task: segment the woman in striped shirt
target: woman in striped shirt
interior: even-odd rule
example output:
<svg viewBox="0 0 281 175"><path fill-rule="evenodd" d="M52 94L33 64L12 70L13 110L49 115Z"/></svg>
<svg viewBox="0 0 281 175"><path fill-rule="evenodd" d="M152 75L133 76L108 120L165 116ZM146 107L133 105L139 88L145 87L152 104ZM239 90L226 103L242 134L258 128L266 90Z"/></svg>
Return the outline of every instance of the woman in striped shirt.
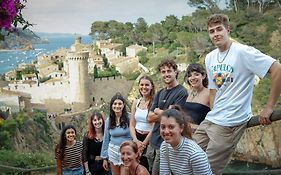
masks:
<svg viewBox="0 0 281 175"><path fill-rule="evenodd" d="M183 175L181 174L190 175L198 175L196 174L205 175L212 175L212 171L211 171L207 156L203 150L191 139L191 129L184 113L179 106L173 106L172 108L165 111L161 114L160 131L160 135L164 140L161 145L160 150L160 175L170 175L170 173L174 175Z"/></svg>
<svg viewBox="0 0 281 175"><path fill-rule="evenodd" d="M83 175L84 171L83 165L82 162L82 149L83 147L81 142L77 141L76 141L75 137L77 132L76 131L75 127L71 125L66 125L68 126L65 126L61 133L60 142L56 147L55 153L55 157L57 161L57 174L60 175Z"/></svg>

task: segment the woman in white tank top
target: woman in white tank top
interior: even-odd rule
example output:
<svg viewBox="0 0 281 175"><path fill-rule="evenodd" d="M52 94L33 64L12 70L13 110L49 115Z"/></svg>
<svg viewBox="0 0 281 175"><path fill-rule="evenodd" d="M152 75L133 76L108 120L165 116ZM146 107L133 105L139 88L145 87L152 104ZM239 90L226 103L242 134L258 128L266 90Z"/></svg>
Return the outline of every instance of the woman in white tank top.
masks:
<svg viewBox="0 0 281 175"><path fill-rule="evenodd" d="M133 141L137 143L139 151L142 155L140 158L140 164L144 166L148 169L149 169L149 167L147 159L143 154L144 153L149 142L153 127L153 124L148 123L147 119L146 118L150 107L153 100L153 97L155 93L155 87L153 82L151 78L147 76L142 76L139 80L139 90L141 98L137 99L134 100L132 107L130 123L130 130Z"/></svg>

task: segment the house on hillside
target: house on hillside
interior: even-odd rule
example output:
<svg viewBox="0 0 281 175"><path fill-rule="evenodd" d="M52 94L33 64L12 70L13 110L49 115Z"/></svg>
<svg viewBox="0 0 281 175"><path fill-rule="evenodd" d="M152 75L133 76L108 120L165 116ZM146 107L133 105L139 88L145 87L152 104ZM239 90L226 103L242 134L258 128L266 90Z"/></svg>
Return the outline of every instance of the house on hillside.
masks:
<svg viewBox="0 0 281 175"><path fill-rule="evenodd" d="M39 72L38 76L41 78L46 77L48 77L48 75L56 71L59 71L59 66L56 64L45 64L43 65L36 65L36 67Z"/></svg>
<svg viewBox="0 0 281 175"><path fill-rule="evenodd" d="M37 78L35 74L22 74L22 80L32 80L37 82Z"/></svg>
<svg viewBox="0 0 281 175"><path fill-rule="evenodd" d="M106 56L106 57L110 56L114 55L113 56L117 57L122 55L122 52L120 50L123 44L115 43L110 43L106 44L101 44L99 50L100 48L100 54Z"/></svg>
<svg viewBox="0 0 281 175"><path fill-rule="evenodd" d="M16 72L14 71L10 71L4 74L5 80L5 81L9 81L16 80Z"/></svg>
<svg viewBox="0 0 281 175"><path fill-rule="evenodd" d="M147 51L147 48L146 47L135 44L136 45L131 45L127 47L126 48L126 56L129 57L136 57L139 52L143 51Z"/></svg>

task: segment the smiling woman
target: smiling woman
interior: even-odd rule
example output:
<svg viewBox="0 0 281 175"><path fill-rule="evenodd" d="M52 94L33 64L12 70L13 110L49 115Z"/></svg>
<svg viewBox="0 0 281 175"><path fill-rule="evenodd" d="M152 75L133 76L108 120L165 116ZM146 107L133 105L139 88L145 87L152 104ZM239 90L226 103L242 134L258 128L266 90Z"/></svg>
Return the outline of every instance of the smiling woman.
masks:
<svg viewBox="0 0 281 175"><path fill-rule="evenodd" d="M71 125L66 125L68 126L65 126L61 133L60 142L56 147L55 153L55 157L57 161L57 174L60 175L83 175L84 171L83 165L82 162L82 143L78 141L77 142L75 138L76 134L76 130L75 127Z"/></svg>
<svg viewBox="0 0 281 175"><path fill-rule="evenodd" d="M149 173L147 169L139 163L139 153L138 146L135 142L131 141L126 141L122 143L120 147L121 156L121 160L122 160L124 166L128 168L129 174L130 175L149 175Z"/></svg>
<svg viewBox="0 0 281 175"><path fill-rule="evenodd" d="M187 114L191 117L193 125L192 124L193 129L196 129L197 125L199 125L205 118L207 114L210 110L210 92L208 88L207 89L208 83L208 81L206 72L202 65L197 63L193 63L188 66L186 72L184 79L184 80L189 86L189 95L186 100L182 107Z"/></svg>
<svg viewBox="0 0 281 175"><path fill-rule="evenodd" d="M110 114L105 123L104 140L102 145L101 156L104 160L103 162L103 166L107 171L108 169L108 161L110 164L111 170L114 175L122 175L125 173L122 173L124 169L120 157L120 146L123 141L131 140L131 138L129 126L129 117L126 109L125 100L123 96L119 93L116 93L112 98L110 102Z"/></svg>
<svg viewBox="0 0 281 175"><path fill-rule="evenodd" d="M101 149L103 141L104 131L104 119L102 113L98 112L94 112L89 118L88 123L88 130L84 136L83 143L83 161L86 175L107 175L108 173L103 167L103 161L101 157L100 156Z"/></svg>
<svg viewBox="0 0 281 175"><path fill-rule="evenodd" d="M206 153L191 139L191 130L189 125L187 122L186 117L184 113L179 106L173 106L173 108L165 111L161 114L160 131L161 136L164 140L161 145L160 150L160 175L170 175L170 173L174 175L183 175L181 174L190 175L196 174L205 175L210 175L212 174Z"/></svg>

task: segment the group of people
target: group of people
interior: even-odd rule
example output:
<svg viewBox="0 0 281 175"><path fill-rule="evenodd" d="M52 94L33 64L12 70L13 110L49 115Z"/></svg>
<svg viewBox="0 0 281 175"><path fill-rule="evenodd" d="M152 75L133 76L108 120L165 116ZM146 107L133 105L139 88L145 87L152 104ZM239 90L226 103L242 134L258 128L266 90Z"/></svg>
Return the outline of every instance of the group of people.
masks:
<svg viewBox="0 0 281 175"><path fill-rule="evenodd" d="M110 102L110 112L107 118L101 113L97 112L91 115L88 122L88 130L84 137L83 142L76 141L75 137L76 133L76 128L68 124L62 131L60 142L56 149L56 154L58 174L70 174L105 175L109 174L118 175L178 175L182 174L221 175L228 162L252 115L251 108L251 102L254 85L255 74L262 78L268 73L271 79L270 91L268 101L260 116L260 124L266 125L271 123L270 118L281 91L281 66L278 61L254 48L249 46L234 42L230 38L230 29L228 17L222 14L214 14L208 20L208 34L213 43L217 48L207 55L205 61L206 70L199 63L189 64L184 79L189 86L188 90L177 81L178 74L177 65L173 59L163 60L158 66L159 73L165 86L156 93L154 84L150 77L144 76L139 79L139 87L140 97L133 101L130 116L127 111L125 98L119 93L113 96Z"/></svg>

